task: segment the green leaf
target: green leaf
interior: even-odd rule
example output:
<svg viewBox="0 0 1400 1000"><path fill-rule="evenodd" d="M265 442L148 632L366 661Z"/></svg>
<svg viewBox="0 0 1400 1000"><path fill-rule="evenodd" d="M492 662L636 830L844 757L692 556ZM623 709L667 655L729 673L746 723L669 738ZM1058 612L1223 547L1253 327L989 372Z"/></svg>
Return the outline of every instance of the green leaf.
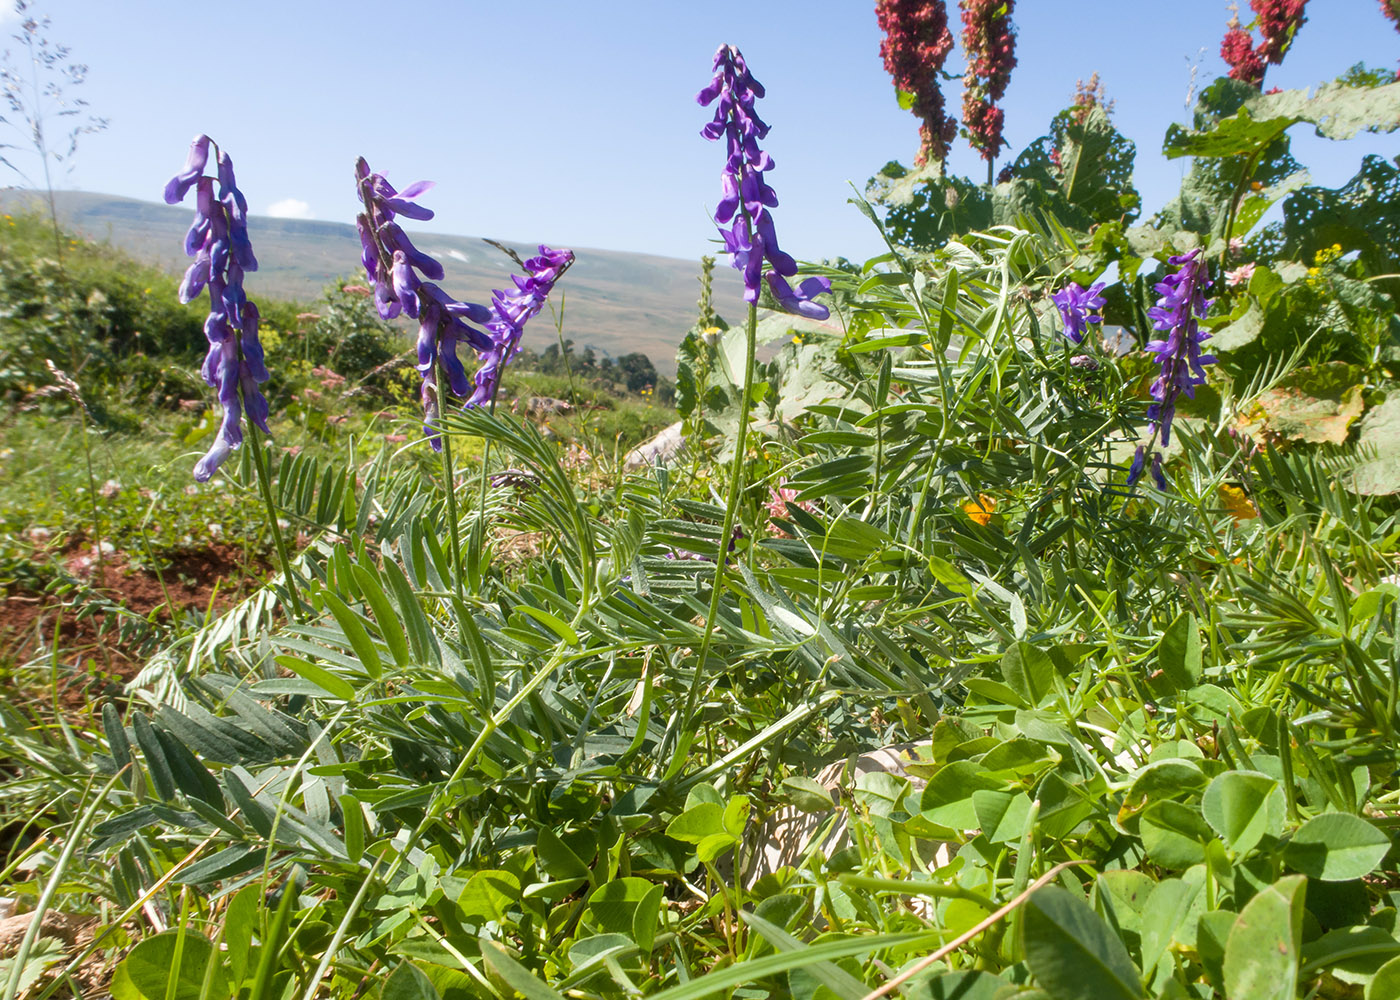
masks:
<svg viewBox="0 0 1400 1000"><path fill-rule="evenodd" d="M188 930L181 932L171 930L142 939L127 955L118 968L118 976L143 1000L200 1000L207 967L213 962L212 996L227 996L231 993L226 973L211 942L201 934Z"/></svg>
<svg viewBox="0 0 1400 1000"><path fill-rule="evenodd" d="M1306 883L1302 875L1287 876L1256 894L1240 912L1231 928L1225 946L1223 965L1224 986L1227 996L1257 1000L1292 1000L1296 997Z"/></svg>
<svg viewBox="0 0 1400 1000"><path fill-rule="evenodd" d="M519 901L522 888L518 877L510 872L495 870L480 870L472 874L457 901L457 905L465 918L481 921L502 921L510 907Z"/></svg>
<svg viewBox="0 0 1400 1000"><path fill-rule="evenodd" d="M630 936L638 906L655 887L646 879L625 876L600 885L589 897L587 907L599 929L606 932L619 933Z"/></svg>
<svg viewBox="0 0 1400 1000"><path fill-rule="evenodd" d="M1385 401L1368 412L1360 423L1359 448L1375 457L1356 469L1351 476L1350 487L1357 492L1369 495L1378 495L1400 493L1400 392L1393 391Z"/></svg>
<svg viewBox="0 0 1400 1000"><path fill-rule="evenodd" d="M1212 830L1196 809L1174 801L1159 801L1150 806L1140 815L1139 828L1144 848L1149 858L1168 869L1183 870L1205 861L1205 843L1215 838Z"/></svg>
<svg viewBox="0 0 1400 1000"><path fill-rule="evenodd" d="M861 1000L869 991L865 984L834 963L822 961L806 966L805 971L814 979L842 1000ZM779 952L801 952L807 950L809 946L755 913L741 911L740 916Z"/></svg>
<svg viewBox="0 0 1400 1000"><path fill-rule="evenodd" d="M1169 159L1187 155L1218 158L1251 155L1268 146L1294 124L1308 122L1315 124L1318 135L1334 139L1349 139L1362 130L1391 132L1400 126L1400 84L1377 87L1353 87L1329 82L1310 97L1307 90L1293 90L1255 97L1247 101L1234 113L1217 121L1209 128L1196 130L1173 125L1169 128L1163 152Z"/></svg>
<svg viewBox="0 0 1400 1000"><path fill-rule="evenodd" d="M1025 831L1025 823L1031 807L1031 800L1024 792L977 790L971 796L979 827L992 844L1006 844L1015 842Z"/></svg>
<svg viewBox="0 0 1400 1000"><path fill-rule="evenodd" d="M503 947L495 942L483 937L479 940L483 959L488 968L528 1000L564 1000L563 996L551 989L537 978L525 967L508 954Z"/></svg>
<svg viewBox="0 0 1400 1000"><path fill-rule="evenodd" d="M649 954L652 950L660 921L662 903L666 886L659 882L651 886L643 898L637 903L632 924L631 935L633 939L644 952Z"/></svg>
<svg viewBox="0 0 1400 1000"><path fill-rule="evenodd" d="M1250 771L1230 771L1218 775L1207 788L1202 799L1202 812L1207 822L1220 836L1227 847L1237 855L1245 854L1254 848L1265 835L1276 838L1281 834L1285 810L1284 795L1278 781L1262 773Z"/></svg>
<svg viewBox="0 0 1400 1000"><path fill-rule="evenodd" d="M371 679L378 680L382 675L382 662L377 648L371 638L361 617L331 592L325 591L322 596L335 619L339 625L356 656Z"/></svg>
<svg viewBox="0 0 1400 1000"><path fill-rule="evenodd" d="M1284 858L1290 868L1323 881L1344 881L1362 877L1374 871L1390 849L1390 837L1361 817L1343 813L1325 813L1307 821L1299 829L1285 847Z"/></svg>
<svg viewBox="0 0 1400 1000"><path fill-rule="evenodd" d="M404 667L410 664L410 652L404 628L393 608L377 574L365 566L355 562L351 568L353 576L373 614L380 633L384 639L397 666Z"/></svg>
<svg viewBox="0 0 1400 1000"><path fill-rule="evenodd" d="M236 876L262 866L267 854L266 848L241 844L234 844L212 855L202 858L181 871L174 881L180 884L198 885Z"/></svg>
<svg viewBox="0 0 1400 1000"><path fill-rule="evenodd" d="M999 791L1008 786L1005 780L989 775L981 765L971 761L957 761L941 768L932 776L920 797L919 807L923 815L936 824L959 830L975 828L979 822L972 795L980 789Z"/></svg>
<svg viewBox="0 0 1400 1000"><path fill-rule="evenodd" d="M786 794L791 804L803 812L814 813L830 812L834 804L830 791L810 777L795 775L784 778L780 786L780 791Z"/></svg>
<svg viewBox="0 0 1400 1000"><path fill-rule="evenodd" d="M353 702L356 693L355 688L346 680L323 667L300 658L282 654L274 657L275 662L301 677L316 685L333 698Z"/></svg>
<svg viewBox="0 0 1400 1000"><path fill-rule="evenodd" d="M673 819L666 828L667 835L683 842L698 844L707 837L725 833L724 821L724 809L719 803L709 802L698 802Z"/></svg>
<svg viewBox="0 0 1400 1000"><path fill-rule="evenodd" d="M529 616L544 625L560 639L570 646L578 646L580 642L579 637L574 629L560 618L544 610L525 603L521 603L512 608L512 614L519 612Z"/></svg>
<svg viewBox="0 0 1400 1000"><path fill-rule="evenodd" d="M1363 925L1345 927L1330 931L1320 938L1307 942L1302 949L1303 974L1307 975L1325 970L1352 976L1367 977L1375 975L1387 962L1400 956L1400 942L1388 931L1381 927Z"/></svg>
<svg viewBox="0 0 1400 1000"><path fill-rule="evenodd" d="M1084 902L1059 886L1047 886L1036 891L1026 903L1020 925L1026 962L1038 984L1056 1000L1139 1000L1145 995L1140 980L1124 945L1104 921Z"/></svg>
<svg viewBox="0 0 1400 1000"><path fill-rule="evenodd" d="M1158 964L1164 957L1180 929L1189 922L1193 925L1198 918L1203 898L1204 873L1202 869L1193 869L1182 879L1167 879L1157 883L1150 892L1142 912L1141 951L1144 977L1150 980Z"/></svg>
<svg viewBox="0 0 1400 1000"><path fill-rule="evenodd" d="M243 888L233 897L224 913L221 943L226 951L231 981L235 983L242 983L245 978L253 938L258 929L259 910L262 903L262 889L257 883Z"/></svg>
<svg viewBox="0 0 1400 1000"><path fill-rule="evenodd" d="M1049 655L1038 648L1025 642L1017 642L1005 651L1000 662L1000 671L1005 682L1025 700L1028 706L1033 708L1040 704L1042 699L1053 690L1054 665Z"/></svg>
<svg viewBox="0 0 1400 1000"><path fill-rule="evenodd" d="M933 978L918 980L904 988L904 994L907 1000L1002 1000L1009 997L1023 995L1008 993L1013 988L1007 980L983 971L947 972Z"/></svg>
<svg viewBox="0 0 1400 1000"><path fill-rule="evenodd" d="M169 801L175 797L175 785L172 773L163 748L157 737L154 729L144 714L137 712L132 716L133 730L137 743L146 759L147 767L157 794L164 800Z"/></svg>
<svg viewBox="0 0 1400 1000"><path fill-rule="evenodd" d="M886 949L900 948L912 952L936 946L944 936L942 931L930 934L866 934L851 938L823 942L795 952L784 952L726 966L720 966L689 981L651 995L649 1000L694 1000L727 990L738 984L758 981L786 970L809 966L815 963L876 952Z"/></svg>
<svg viewBox="0 0 1400 1000"><path fill-rule="evenodd" d="M1192 795L1204 788L1207 782L1198 765L1188 760L1176 758L1169 758L1151 762L1135 776L1119 809L1118 820L1120 824L1126 823L1153 802L1173 800Z"/></svg>
<svg viewBox="0 0 1400 1000"><path fill-rule="evenodd" d="M1162 679L1167 683L1161 686L1173 691L1186 690L1199 683L1202 673L1202 646L1196 619L1189 611L1178 616L1164 632L1158 648L1158 667L1163 673Z"/></svg>
<svg viewBox="0 0 1400 1000"><path fill-rule="evenodd" d="M586 863L562 840L548 828L541 828L538 833L536 853L540 869L555 879L591 878L591 872Z"/></svg>
<svg viewBox="0 0 1400 1000"><path fill-rule="evenodd" d="M1400 956L1388 961L1377 970L1375 975L1365 989L1364 1000L1400 1000Z"/></svg>
<svg viewBox="0 0 1400 1000"><path fill-rule="evenodd" d="M407 961L402 961L389 975L384 981L381 990L381 1000L441 1000L440 995L426 975Z"/></svg>

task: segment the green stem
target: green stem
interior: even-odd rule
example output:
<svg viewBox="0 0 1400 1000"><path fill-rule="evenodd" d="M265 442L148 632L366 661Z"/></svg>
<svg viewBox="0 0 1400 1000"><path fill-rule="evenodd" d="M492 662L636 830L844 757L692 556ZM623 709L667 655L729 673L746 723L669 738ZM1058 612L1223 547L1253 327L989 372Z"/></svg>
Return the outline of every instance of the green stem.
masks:
<svg viewBox="0 0 1400 1000"><path fill-rule="evenodd" d="M439 434L442 446L441 459L445 493L452 563L454 590L459 601L464 600L459 519L457 506L451 441L451 437L443 423L446 412L444 387L448 385L446 368L442 360L442 350L439 344L437 381L434 387L438 413Z"/></svg>
<svg viewBox="0 0 1400 1000"><path fill-rule="evenodd" d="M99 506L97 500L98 496L88 431L87 412L83 402L79 398L77 407L80 421L80 430L84 453L89 487L89 497L91 505L94 537L93 541L98 567L98 578L105 584L105 560L102 550L101 527Z"/></svg>
<svg viewBox="0 0 1400 1000"><path fill-rule="evenodd" d="M718 543L710 603L703 636L681 721L682 729L667 777L673 776L685 762L695 732L685 726L696 710L724 587L724 570L738 505L744 486L749 408L751 403L756 345L757 305L751 302L746 323L746 350L739 425L736 437L724 520Z"/></svg>
<svg viewBox="0 0 1400 1000"><path fill-rule="evenodd" d="M287 588L298 617L304 615L305 611L295 580L287 548L279 525L277 509L272 495L270 476L256 424L250 418L248 422L249 442L252 452L261 495L267 512L270 528Z"/></svg>

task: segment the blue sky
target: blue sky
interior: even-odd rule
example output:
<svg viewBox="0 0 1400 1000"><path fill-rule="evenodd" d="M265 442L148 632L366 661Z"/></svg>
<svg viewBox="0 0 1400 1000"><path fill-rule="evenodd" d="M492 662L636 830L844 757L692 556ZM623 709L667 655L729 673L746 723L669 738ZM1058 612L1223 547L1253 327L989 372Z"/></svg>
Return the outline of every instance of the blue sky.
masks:
<svg viewBox="0 0 1400 1000"><path fill-rule="evenodd" d="M111 127L82 141L72 173L55 185L157 200L166 179L181 167L191 135L206 131L232 155L252 211L349 222L357 209L350 169L357 154L401 185L425 177L439 184L425 199L443 232L694 257L712 249L709 215L719 190L722 151L697 134L708 116L692 99L708 79L713 51L722 41L738 45L769 92L759 111L773 127L766 146L778 164L769 179L782 200L774 216L785 249L806 259L839 254L858 259L881 251L877 236L845 199L888 159L910 161L917 145L916 121L898 106L878 53L880 37L870 0L592 0L535 0L530 5L441 0L394 4L356 0L244 0L238 4L135 0L39 0L52 17L52 36L89 67L88 81L79 91ZM1021 0L1016 11L1018 63L1005 102L1011 154L1039 135L1082 78L1098 71L1117 107L1115 122L1138 143L1137 181L1149 210L1171 197L1185 166L1158 154L1167 123L1184 119L1193 63L1205 83L1223 70L1217 49L1229 15L1223 0ZM1312 0L1309 19L1283 66L1270 68L1268 85L1302 88L1331 77L1358 61L1393 67L1400 56L1400 37L1371 0ZM1315 139L1305 127L1295 131L1295 152L1323 184L1344 183L1365 152L1400 154L1400 135L1366 136L1345 145ZM952 169L981 176L980 163L960 140ZM949 101L958 105L957 83L948 85ZM957 51L947 68L962 69Z"/></svg>

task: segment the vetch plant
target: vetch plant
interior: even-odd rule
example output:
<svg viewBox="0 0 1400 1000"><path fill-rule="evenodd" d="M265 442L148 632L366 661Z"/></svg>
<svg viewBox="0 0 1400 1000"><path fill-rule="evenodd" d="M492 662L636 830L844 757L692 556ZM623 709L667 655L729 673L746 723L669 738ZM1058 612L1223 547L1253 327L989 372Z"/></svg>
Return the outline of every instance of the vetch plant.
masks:
<svg viewBox="0 0 1400 1000"><path fill-rule="evenodd" d="M457 397L466 397L470 390L466 371L456 351L462 341L478 352L489 352L495 344L488 335L465 321L485 325L495 316L491 309L479 304L454 300L435 282L445 276L441 263L415 247L395 219L400 216L426 222L434 212L416 203L416 198L432 188L435 182L419 181L398 192L382 174L373 172L363 157L355 165L357 188L365 210L355 219L362 246L362 260L380 317L390 320L402 314L418 320L417 367L423 377L421 395L429 441L435 451L443 450L443 442L435 427L442 410L439 387L443 382Z"/></svg>
<svg viewBox="0 0 1400 1000"><path fill-rule="evenodd" d="M1051 297L1058 309L1064 324L1063 336L1075 344L1080 344L1090 325L1102 323L1103 318L1100 311L1107 302L1101 293L1105 286L1101 282L1087 289L1076 283L1071 282Z"/></svg>
<svg viewBox="0 0 1400 1000"><path fill-rule="evenodd" d="M524 325L542 309L554 285L574 261L573 251L565 249L556 250L540 244L538 255L522 262L527 276L512 275L515 289L493 291L491 310L492 314L486 325L492 336L492 347L479 353L480 366L474 377L474 390L466 402L467 407L493 406L500 382L501 371L508 362L518 354Z"/></svg>
<svg viewBox="0 0 1400 1000"><path fill-rule="evenodd" d="M1130 486L1141 477L1149 451L1151 455L1151 474L1159 489L1166 490L1166 480L1161 468L1162 454L1154 447L1159 440L1163 448L1168 446L1178 398L1183 394L1193 399L1195 386L1205 383L1204 365L1215 363L1215 357L1201 354L1200 344L1211 337L1200 330L1198 320L1204 317L1210 305L1204 294L1210 286L1202 253L1198 248L1188 254L1168 258L1179 269L1154 286L1161 297L1147 313L1156 330L1165 334L1165 338L1149 342L1145 347L1156 354L1162 371L1151 387L1151 394L1156 401L1147 410L1154 435L1148 445L1137 448L1127 481Z"/></svg>
<svg viewBox="0 0 1400 1000"><path fill-rule="evenodd" d="M816 295L830 290L830 282L822 278L807 279L794 291L786 279L798 273L795 261L778 246L772 218L767 209L778 204L776 193L765 182L764 173L774 167L772 158L758 147L758 141L766 137L770 127L757 116L754 102L766 93L760 83L752 77L738 48L726 45L719 48L714 59L715 77L696 97L701 106L715 105L715 118L702 129L702 136L712 141L725 137L728 155L722 177L723 194L714 213L721 230L725 251L731 255L731 265L743 273L746 302L757 303L763 279L784 309L815 319L825 319L830 314L826 307L812 301Z"/></svg>
<svg viewBox="0 0 1400 1000"><path fill-rule="evenodd" d="M210 309L203 328L209 345L201 371L206 384L217 388L224 414L213 444L192 471L197 482L208 481L231 452L242 445L241 417L247 413L256 469L279 560L295 605L300 603L270 486L270 477L256 431L272 434L268 426L269 405L258 386L269 378L258 333L260 317L256 304L247 298L243 286L244 275L259 268L247 230L247 201L237 186L231 157L202 133L193 138L184 168L167 183L163 197L168 204L181 203L192 188L196 191L196 216L185 238L185 255L195 258L183 277L178 293L181 303L190 304L207 286ZM216 177L205 175L211 149L215 153Z"/></svg>
<svg viewBox="0 0 1400 1000"><path fill-rule="evenodd" d="M433 218L433 212L414 201L433 186L433 182L419 181L399 192L361 156L354 165L357 189L365 210L355 219L362 246L362 260L381 317L389 320L401 314L418 319L417 367L422 376L421 398L430 447L442 454L442 470L455 582L459 597L462 593L460 532L450 436L438 433L436 424L444 411L442 395L444 385L457 397L466 397L470 390L468 377L456 350L462 341L481 354L495 349L493 338L465 321L486 325L497 315L487 306L455 300L433 282L445 276L441 263L416 248L395 220L398 215L422 221Z"/></svg>
<svg viewBox="0 0 1400 1000"><path fill-rule="evenodd" d="M211 144L209 136L199 134L192 142L184 170L169 181L163 194L168 205L181 202L192 187L196 189L196 216L186 236L185 253L195 259L186 271L178 292L181 303L188 304L208 287L210 310L203 327L209 346L201 372L206 383L216 388L225 412L214 444L193 470L195 480L207 482L230 453L242 444L241 418L245 408L250 422L268 434L268 405L258 386L269 379L258 334L259 314L256 305L247 298L243 288L244 273L258 269L247 232L245 198L236 186L231 159L216 147L219 190L216 198L213 178L205 175Z"/></svg>
<svg viewBox="0 0 1400 1000"><path fill-rule="evenodd" d="M752 400L758 300L761 283L766 279L770 290L782 308L817 320L829 317L828 308L814 301L815 296L830 291L830 280L820 277L807 278L794 290L787 280L798 272L795 260L779 248L769 208L779 204L776 194L762 176L774 166L772 158L757 145L770 129L756 114L755 103L766 91L749 71L741 52L733 46L721 45L713 59L714 79L696 95L700 106L715 106L714 118L700 132L711 141L725 137L728 154L722 176L722 194L714 216L733 266L743 273L748 310L743 385L728 496L720 539L733 539L736 511L744 484L749 407ZM724 588L724 558L718 558L705 628L683 717L689 719L694 712ZM674 771L684 760L688 747L682 746L675 755Z"/></svg>

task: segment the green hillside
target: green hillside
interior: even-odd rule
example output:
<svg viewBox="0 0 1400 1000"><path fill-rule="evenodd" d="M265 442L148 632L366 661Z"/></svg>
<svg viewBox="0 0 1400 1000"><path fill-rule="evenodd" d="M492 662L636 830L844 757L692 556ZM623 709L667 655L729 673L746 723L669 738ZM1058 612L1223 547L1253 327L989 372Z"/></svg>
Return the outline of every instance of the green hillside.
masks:
<svg viewBox="0 0 1400 1000"><path fill-rule="evenodd" d="M699 262L642 254L574 247L578 258L565 283L565 332L581 351L587 345L612 356L642 350L664 374L675 372L675 350L683 333L694 323ZM261 268L247 283L251 295L308 301L318 296L326 283L357 270L360 245L353 224L252 216L249 227ZM192 209L96 193L59 191L56 196L60 220L65 227L94 239L103 240L175 274L188 266L181 250ZM447 273L443 285L461 297L487 302L491 289L504 286L516 265L478 238L421 231L409 232L419 247L441 260ZM721 312L739 315L741 283L730 269L717 269L715 298ZM525 345L541 351L556 338L552 323L539 322L526 331ZM38 206L33 192L0 191L0 203L8 211L20 206ZM501 241L524 255L534 251L533 245Z"/></svg>

